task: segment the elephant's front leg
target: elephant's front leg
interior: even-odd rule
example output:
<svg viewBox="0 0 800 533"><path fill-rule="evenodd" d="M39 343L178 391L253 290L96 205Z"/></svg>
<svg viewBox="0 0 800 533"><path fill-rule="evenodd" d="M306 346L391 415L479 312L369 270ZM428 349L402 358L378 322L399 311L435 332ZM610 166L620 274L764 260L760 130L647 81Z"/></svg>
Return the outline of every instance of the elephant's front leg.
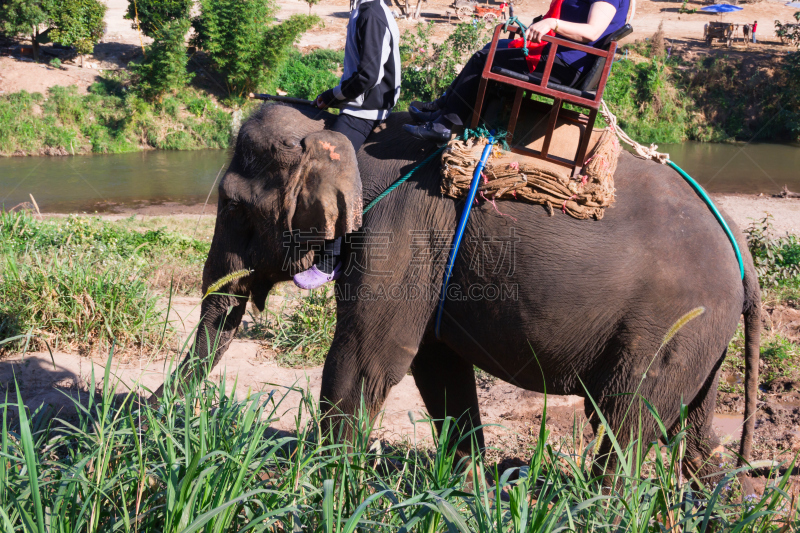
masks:
<svg viewBox="0 0 800 533"><path fill-rule="evenodd" d="M411 366L411 371L429 414L433 418L438 432L441 437L444 419L449 416L455 419L456 426L450 435L450 445L458 443L457 452L460 457L467 457L474 451L484 452L484 432L480 429L481 424L474 369L473 365L462 358L446 345L439 343L425 343L420 348Z"/></svg>
<svg viewBox="0 0 800 533"><path fill-rule="evenodd" d="M390 389L402 380L407 373L418 351L426 319L410 306L408 302L340 302L337 314L337 327L333 342L324 365L320 398L323 432L336 440L348 440L351 435L351 428L346 419L351 416L368 416L371 423L379 412ZM366 412L360 412L362 405Z"/></svg>

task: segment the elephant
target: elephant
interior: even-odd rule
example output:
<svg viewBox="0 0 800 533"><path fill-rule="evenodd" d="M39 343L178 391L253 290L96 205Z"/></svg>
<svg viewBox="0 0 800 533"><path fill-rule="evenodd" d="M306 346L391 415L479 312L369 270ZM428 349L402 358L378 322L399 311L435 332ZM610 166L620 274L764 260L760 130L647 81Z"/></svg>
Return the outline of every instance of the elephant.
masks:
<svg viewBox="0 0 800 533"><path fill-rule="evenodd" d="M460 432L474 430L474 442L463 438L457 450L464 456L484 446L474 368L531 391L591 397L623 446L628 442L637 416L625 416L636 392L656 409L671 436L681 430L681 403L688 409L686 463L697 474L713 476L716 466L708 460L718 442L711 427L721 367L729 342L744 314L746 407L740 457L750 458L754 429L760 334L760 286L743 235L728 217L727 221L743 254L744 277L725 232L701 198L673 169L622 151L615 175L616 201L601 220L578 220L540 206L511 201L475 204L453 270L437 336L436 319L446 260L464 201L441 196L438 162L421 164L437 147L404 136L401 125L410 121L407 113L392 113L356 154L343 135L326 130L334 115L309 107L266 103L241 126L229 168L220 183L215 231L203 274L203 291L230 273L248 268L249 274L232 281L219 293L205 298L194 349L199 359L216 364L235 335L249 300L262 311L270 288L312 265L314 250L296 236L311 231L321 240L347 234L343 247L346 269L336 283L337 327L323 370L320 404L332 428L335 413L354 414L363 407L374 418L390 390L410 371L425 405L440 431L445 416L461 417ZM412 169L414 174L362 216L363 206ZM704 312L684 325L664 344L671 327L690 311L700 308ZM658 436L646 409L641 436L648 443ZM601 422L591 401L585 407L596 433ZM612 443L602 438L598 453L611 458ZM183 380L193 373L187 359L179 371Z"/></svg>

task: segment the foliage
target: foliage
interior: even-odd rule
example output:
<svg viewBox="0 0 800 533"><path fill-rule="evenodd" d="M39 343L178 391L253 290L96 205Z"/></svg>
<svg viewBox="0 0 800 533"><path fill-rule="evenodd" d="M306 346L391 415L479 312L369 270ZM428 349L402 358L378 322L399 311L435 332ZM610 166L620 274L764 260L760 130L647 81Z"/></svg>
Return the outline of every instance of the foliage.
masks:
<svg viewBox="0 0 800 533"><path fill-rule="evenodd" d="M62 68L62 64L60 59L58 58L53 58L49 63L51 67L55 68L56 69L60 69Z"/></svg>
<svg viewBox="0 0 800 533"><path fill-rule="evenodd" d="M373 436L368 412L342 421L353 434L349 444L333 442L322 430L319 408L308 392L298 389L301 399L292 433L271 431L269 425L287 411L281 391L245 393L221 377L218 382L194 381L178 396L174 382L168 382L159 407L138 401L134 394L118 395L110 356L103 377L91 373L90 392L74 399L76 407L68 422L53 418L46 408L26 408L16 382L6 387L6 402L0 405L0 452L7 467L0 469L0 518L6 531L104 532L109 531L172 532L295 531L350 533L357 531L473 531L477 533L629 530L643 533L680 530L686 533L717 531L767 532L792 531L800 525L789 488L792 464L772 472L763 494L738 502L729 489L735 473L728 469L719 483L696 487L681 475L686 437L682 430L676 436L660 435L665 443L636 441L622 448L612 430L606 427L616 465L611 478L615 491L611 495L593 469L595 440L577 446L578 438L559 443L550 438L545 426L546 406L528 465L499 472L474 452L461 461L456 452L458 420L447 418L431 446L390 447ZM432 421L423 419L413 423L430 428ZM497 484L489 484L487 473L492 473ZM687 421L682 415L677 424L685 428ZM665 425L653 410L661 429Z"/></svg>
<svg viewBox="0 0 800 533"><path fill-rule="evenodd" d="M106 5L97 0L59 0L54 3L55 8L50 11L51 29L49 36L52 41L65 45L74 46L80 54L87 54L92 53L95 44L102 38L104 30L104 18L106 10Z"/></svg>
<svg viewBox="0 0 800 533"><path fill-rule="evenodd" d="M680 69L673 70L674 83L684 91L685 98L691 102L698 118L688 128L690 139L704 141L724 140L732 138L750 141L756 140L771 141L800 141L800 52L794 52L769 59L758 59L718 57L707 57L692 63L681 62Z"/></svg>
<svg viewBox="0 0 800 533"><path fill-rule="evenodd" d="M39 27L48 21L51 8L53 7L52 0L0 0L0 32L8 36L29 35L33 44L35 59L38 59L38 45Z"/></svg>
<svg viewBox="0 0 800 533"><path fill-rule="evenodd" d="M321 21L316 15L292 15L290 18L279 24L270 26L265 30L263 40L264 44L261 67L261 73L267 80L283 64L291 52L293 45L297 43L303 33ZM252 86L256 88L257 84Z"/></svg>
<svg viewBox="0 0 800 533"><path fill-rule="evenodd" d="M769 285L776 285L780 282L800 277L800 242L795 235L791 234L784 237L775 238L771 214L757 222L753 222L745 231L747 237L749 249L754 261L759 280L762 286Z"/></svg>
<svg viewBox="0 0 800 533"><path fill-rule="evenodd" d="M39 220L23 212L0 212L0 263L8 267L9 275L15 273L17 283L4 283L0 296L5 334L11 335L10 331L25 332L32 328L57 344L86 344L98 339L108 341L106 324L114 331L121 331L114 336L120 340L137 338L151 329L151 324L138 323L135 331L128 326L133 319L125 317L125 312L147 312L155 325L164 308L153 314L151 289L168 289L178 293L197 292L203 263L209 250L209 240L200 240L166 228L125 219L111 222L96 218L74 216ZM88 303L91 313L101 313L103 302L109 302L115 309L105 315L102 332L91 330L86 313L79 306ZM124 309L123 299L130 305ZM10 279L0 272L0 278ZM144 340L153 341L146 334Z"/></svg>
<svg viewBox="0 0 800 533"><path fill-rule="evenodd" d="M795 46L800 47L800 21L800 10L794 14L794 18L799 23L784 23L778 20L774 20L775 28L775 33L782 41Z"/></svg>
<svg viewBox="0 0 800 533"><path fill-rule="evenodd" d="M267 340L278 355L278 363L283 367L299 368L322 365L330 347L335 332L336 322L336 302L333 294L324 291L311 291L307 297L300 296L284 298L281 308L275 311L267 309L266 314L251 315L253 325L241 334L249 338Z"/></svg>
<svg viewBox="0 0 800 533"><path fill-rule="evenodd" d="M274 14L278 8L273 0L256 0L245 2L238 0L199 0L201 14L192 20L196 33L192 42L210 56L215 68L225 79L229 95L240 97L265 86L268 82L271 71L276 70L289 53L289 49L307 29L320 21L316 16L294 15L282 23L274 24Z"/></svg>
<svg viewBox="0 0 800 533"><path fill-rule="evenodd" d="M440 96L453 80L472 54L481 48L487 40L487 34L482 23L475 21L458 24L452 34L441 44L432 43L432 37L435 26L432 20L427 24L418 24L414 32L408 30L403 33L399 47L402 61L401 98L403 102L397 107L404 108L410 101L417 100L430 101Z"/></svg>
<svg viewBox="0 0 800 533"><path fill-rule="evenodd" d="M633 138L642 143L678 143L687 139L692 118L690 113L691 101L687 100L683 92L676 88L671 78L671 70L663 55L655 55L650 59L639 61L625 59L615 61L604 94L604 98L612 111L617 117L622 128Z"/></svg>
<svg viewBox="0 0 800 533"><path fill-rule="evenodd" d="M63 219L49 219L40 221L25 212L11 212L0 211L0 240L5 246L4 250L23 255L32 252L44 253L59 250L68 250L85 252L99 256L120 257L126 260L136 256L151 258L166 252L172 255L189 254L204 257L211 247L208 243L189 238L179 233L169 231L163 227L141 231L132 230L120 223L111 223L96 217L86 217L71 215Z"/></svg>
<svg viewBox="0 0 800 533"><path fill-rule="evenodd" d="M0 155L49 153L74 154L91 152L110 153L137 151L149 147L164 149L227 148L230 142L231 114L206 95L192 89L185 89L156 103L150 103L127 90L128 80L108 72L102 80L90 87L90 95L79 95L76 87L51 87L46 95L23 92L0 96ZM182 113L190 106L197 112ZM36 114L30 111L36 107L40 110Z"/></svg>
<svg viewBox="0 0 800 533"><path fill-rule="evenodd" d="M154 38L167 26L176 21L188 20L193 2L192 0L129 0L125 18L133 21L132 28L139 29L147 36Z"/></svg>
<svg viewBox="0 0 800 533"><path fill-rule="evenodd" d="M682 14L693 14L697 12L697 8L691 8L690 9L688 0L682 0L682 4L678 12Z"/></svg>
<svg viewBox="0 0 800 533"><path fill-rule="evenodd" d="M144 58L139 64L132 64L129 68L138 78L135 89L146 98L151 99L161 98L165 93L175 93L186 86L191 80L193 75L187 72L188 57L186 52L185 35L189 31L190 23L188 19L166 22L155 34L155 42L147 47Z"/></svg>
<svg viewBox="0 0 800 533"><path fill-rule="evenodd" d="M343 63L343 51L337 51L326 49L318 49L304 55L296 50L290 51L287 60L283 61L270 85L285 91L289 96L313 100L317 95L326 90L337 85L339 80L336 71Z"/></svg>
<svg viewBox="0 0 800 533"><path fill-rule="evenodd" d="M103 36L103 20L107 6L97 0L1 0L0 5L0 31L8 35L30 35L33 44L35 57L38 61L38 43L52 41L69 46L73 46L82 54L91 53L95 44ZM47 28L40 33L42 26Z"/></svg>
<svg viewBox="0 0 800 533"><path fill-rule="evenodd" d="M72 216L40 220L24 212L0 212L0 338L33 332L58 347L108 347L112 339L129 346L136 345L146 350L154 349L170 336L164 337L165 308L158 304L154 290L167 288L176 292L196 291L201 270L209 249L209 243L160 227L139 226L132 219L110 222L94 217ZM19 348L19 343L4 348Z"/></svg>
<svg viewBox="0 0 800 533"><path fill-rule="evenodd" d="M781 93L781 104L780 115L781 121L786 129L790 132L789 138L794 141L800 141L800 51L786 54L782 64L781 72L784 80L783 85L784 89Z"/></svg>

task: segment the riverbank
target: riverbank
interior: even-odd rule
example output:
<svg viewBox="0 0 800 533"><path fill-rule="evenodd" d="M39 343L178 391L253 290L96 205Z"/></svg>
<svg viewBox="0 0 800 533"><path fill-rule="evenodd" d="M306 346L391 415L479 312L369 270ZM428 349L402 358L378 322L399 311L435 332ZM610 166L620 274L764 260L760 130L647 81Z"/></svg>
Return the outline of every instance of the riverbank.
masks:
<svg viewBox="0 0 800 533"><path fill-rule="evenodd" d="M749 195L711 194L713 201L728 214L741 229L748 227L752 222L761 220L768 215L772 215L774 228L777 235L791 234L800 236L800 199L788 199L759 195ZM216 205L198 204L193 205L165 204L120 209L117 213L100 215L104 219L112 221L133 217L145 219L183 221L198 220L201 215L203 220L215 217ZM61 217L68 215L46 215Z"/></svg>

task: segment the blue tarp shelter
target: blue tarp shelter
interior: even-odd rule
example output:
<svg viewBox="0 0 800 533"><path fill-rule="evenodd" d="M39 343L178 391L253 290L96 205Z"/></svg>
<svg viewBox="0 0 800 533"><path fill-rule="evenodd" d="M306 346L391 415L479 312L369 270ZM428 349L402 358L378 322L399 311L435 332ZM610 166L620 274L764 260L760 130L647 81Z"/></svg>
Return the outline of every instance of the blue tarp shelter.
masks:
<svg viewBox="0 0 800 533"><path fill-rule="evenodd" d="M741 7L728 4L715 4L700 8L700 11L711 13L728 13L741 11L744 9Z"/></svg>

